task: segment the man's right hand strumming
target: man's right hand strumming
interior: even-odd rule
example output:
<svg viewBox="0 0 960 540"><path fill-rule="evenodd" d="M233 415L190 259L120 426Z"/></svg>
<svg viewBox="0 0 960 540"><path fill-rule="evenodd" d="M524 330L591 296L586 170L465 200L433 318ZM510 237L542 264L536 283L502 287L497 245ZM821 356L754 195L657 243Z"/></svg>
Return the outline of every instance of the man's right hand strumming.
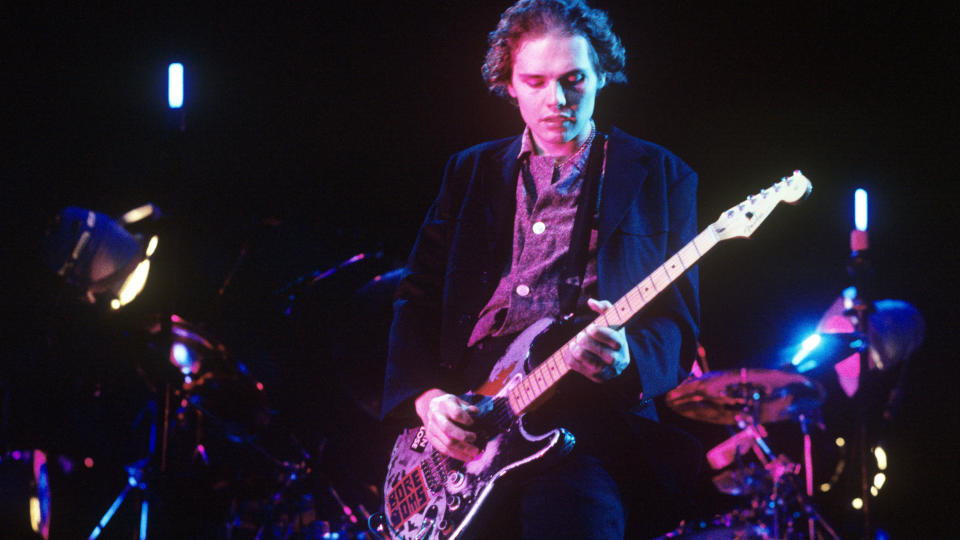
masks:
<svg viewBox="0 0 960 540"><path fill-rule="evenodd" d="M428 442L437 450L443 454L461 461L468 462L475 458L481 451L473 444L477 439L477 434L464 428L473 424L472 413L477 413L478 409L454 395L435 388L426 391L415 400L416 411L426 429Z"/></svg>

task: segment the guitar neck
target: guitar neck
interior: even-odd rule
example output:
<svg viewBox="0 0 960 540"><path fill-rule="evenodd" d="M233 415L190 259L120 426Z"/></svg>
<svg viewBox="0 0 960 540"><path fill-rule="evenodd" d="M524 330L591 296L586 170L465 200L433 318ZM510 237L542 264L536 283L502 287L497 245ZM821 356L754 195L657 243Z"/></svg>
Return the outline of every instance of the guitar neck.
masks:
<svg viewBox="0 0 960 540"><path fill-rule="evenodd" d="M611 308L594 320L592 324L618 329L628 323L646 305L700 259L708 251L720 241L714 229L715 224L711 224L679 251L613 304ZM570 347L575 341L575 336L535 368L508 392L508 401L513 412L518 415L531 411L545 401L561 379L571 370L567 361L572 355Z"/></svg>

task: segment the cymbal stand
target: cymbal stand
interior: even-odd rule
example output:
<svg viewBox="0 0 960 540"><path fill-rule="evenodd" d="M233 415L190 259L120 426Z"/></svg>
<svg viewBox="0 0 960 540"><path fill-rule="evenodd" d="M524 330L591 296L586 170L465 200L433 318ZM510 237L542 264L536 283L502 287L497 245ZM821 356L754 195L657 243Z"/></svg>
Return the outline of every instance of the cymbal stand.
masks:
<svg viewBox="0 0 960 540"><path fill-rule="evenodd" d="M760 433L756 419L762 418L763 392L761 388L755 388L746 381L746 369L741 369L741 382L737 388L737 392L743 401L742 413L736 417L738 427L742 430L749 428L752 436L752 446L755 454L765 469L769 469L771 465L776 463L776 457ZM770 496L771 506L766 504L761 488L756 491L753 498L753 505L755 509L771 517L773 521L772 533L774 538L779 538L779 517L776 510L778 497L779 475L773 481L773 491ZM738 461L743 469L742 462L738 454Z"/></svg>
<svg viewBox="0 0 960 540"><path fill-rule="evenodd" d="M738 428L742 430L749 428L754 442L754 450L758 458L765 467L776 458L761 435L762 428L758 429L757 418L762 418L763 389L746 381L747 369L741 368L741 382L737 385L736 390L743 402L743 406L740 414L736 416Z"/></svg>

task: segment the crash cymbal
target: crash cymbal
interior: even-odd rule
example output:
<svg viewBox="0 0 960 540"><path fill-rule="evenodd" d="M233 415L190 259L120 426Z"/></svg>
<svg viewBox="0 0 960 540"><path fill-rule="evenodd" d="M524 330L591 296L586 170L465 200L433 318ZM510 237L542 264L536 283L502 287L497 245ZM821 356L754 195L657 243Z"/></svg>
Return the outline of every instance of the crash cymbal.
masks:
<svg viewBox="0 0 960 540"><path fill-rule="evenodd" d="M739 419L751 418L754 423L768 423L791 419L818 406L825 399L825 391L820 384L801 375L774 370L741 368L737 370L708 373L698 378L688 380L667 394L666 404L678 413L691 419L718 424L736 425Z"/></svg>

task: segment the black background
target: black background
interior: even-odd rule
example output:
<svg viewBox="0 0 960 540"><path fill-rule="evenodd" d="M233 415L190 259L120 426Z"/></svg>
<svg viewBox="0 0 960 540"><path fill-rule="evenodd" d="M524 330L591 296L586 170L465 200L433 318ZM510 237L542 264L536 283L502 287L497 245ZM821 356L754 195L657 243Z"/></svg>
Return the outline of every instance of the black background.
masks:
<svg viewBox="0 0 960 540"><path fill-rule="evenodd" d="M381 358L371 358L385 323L353 321L357 285L401 263L436 190L447 155L477 142L518 133L523 126L513 107L488 94L478 76L487 34L505 5L483 2L418 3L362 1L332 5L252 2L150 5L64 5L54 1L2 8L4 87L2 165L6 326L2 380L9 391L4 448L47 445L78 454L117 444L103 442L120 436L73 406L78 395L126 421L137 412L118 413L143 394L138 376L114 365L137 353L125 338L134 318L155 311L173 311L209 329L264 380L284 390L274 397L277 414L300 426L321 414L316 430L333 436L352 433L350 427L329 428L329 402L299 396L346 369L354 382L363 377L343 364L353 362L376 374ZM901 413L886 432L891 455L889 480L875 504L876 521L896 539L948 530L957 480L957 393L955 386L956 263L954 161L957 138L955 6L936 9L886 0L877 2L602 2L627 48L629 85L603 90L595 114L631 133L669 147L700 172L699 213L702 227L745 197L799 168L814 182L813 196L799 207L778 209L750 240L719 245L702 263L702 340L713 369L732 368L798 342L845 286L853 190L863 186L870 193L872 254L877 297L907 299L927 321L927 340L907 368ZM79 306L64 297L39 253L46 222L64 206L75 205L117 215L149 200L169 215L149 288L126 317ZM379 255L339 281L297 288L292 314L284 317L283 285L361 252ZM166 67L171 60L185 64L186 78L185 132L166 106ZM699 435L709 447L724 437L706 429ZM117 389L89 399L88 385ZM233 267L237 269L225 294L216 293ZM64 437L64 422L83 435Z"/></svg>

